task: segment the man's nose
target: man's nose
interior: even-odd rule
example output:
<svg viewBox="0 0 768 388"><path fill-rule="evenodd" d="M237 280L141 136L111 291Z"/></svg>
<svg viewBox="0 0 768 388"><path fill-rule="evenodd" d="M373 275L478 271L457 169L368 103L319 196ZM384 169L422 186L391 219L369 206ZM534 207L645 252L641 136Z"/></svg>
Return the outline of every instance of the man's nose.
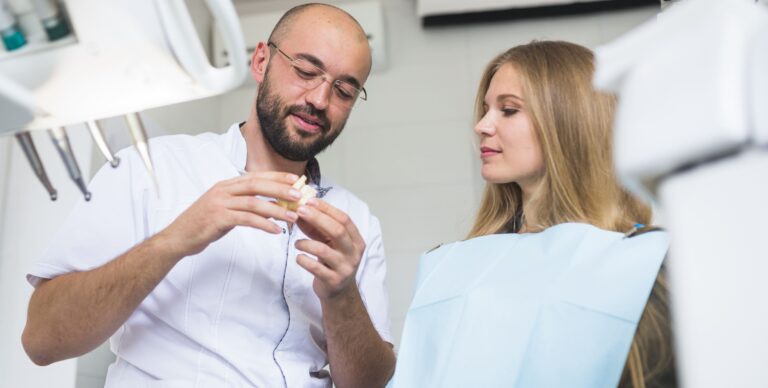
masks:
<svg viewBox="0 0 768 388"><path fill-rule="evenodd" d="M306 102L310 104L315 108L319 110L326 110L330 102L332 91L333 86L331 82L327 82L324 78L323 80L318 86L313 89L309 90L306 95Z"/></svg>

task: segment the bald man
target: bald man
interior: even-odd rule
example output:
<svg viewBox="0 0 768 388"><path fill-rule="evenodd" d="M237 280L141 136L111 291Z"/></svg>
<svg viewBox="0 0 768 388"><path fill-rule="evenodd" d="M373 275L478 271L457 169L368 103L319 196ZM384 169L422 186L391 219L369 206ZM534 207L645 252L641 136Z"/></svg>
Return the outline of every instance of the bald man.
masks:
<svg viewBox="0 0 768 388"><path fill-rule="evenodd" d="M121 150L122 165L118 169L102 168L90 184L96 195L90 203L79 203L45 255L26 277L35 289L30 301L27 323L21 340L33 362L43 365L88 353L108 338L116 358L107 375L106 387L330 387L382 387L393 373L395 358L392 349L384 285L385 263L379 223L362 201L321 174L316 155L330 145L342 131L354 104L367 98L364 85L371 69L371 53L364 31L350 15L332 5L310 4L290 9L278 23L267 42L259 43L252 57L251 73L258 85L255 105L246 122L233 124L226 133L153 138L152 150L160 185L158 193L133 149ZM292 185L302 174L319 195L294 211L278 205L276 199L295 203L302 195Z"/></svg>

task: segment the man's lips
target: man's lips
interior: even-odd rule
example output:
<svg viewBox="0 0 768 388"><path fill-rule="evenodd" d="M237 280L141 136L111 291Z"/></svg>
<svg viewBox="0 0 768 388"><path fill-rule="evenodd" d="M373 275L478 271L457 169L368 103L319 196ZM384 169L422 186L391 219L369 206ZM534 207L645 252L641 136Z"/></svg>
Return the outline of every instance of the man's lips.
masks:
<svg viewBox="0 0 768 388"><path fill-rule="evenodd" d="M501 151L488 147L484 146L480 148L481 158L484 158L496 155L501 153Z"/></svg>
<svg viewBox="0 0 768 388"><path fill-rule="evenodd" d="M307 132L314 133L319 132L326 127L326 125L323 120L310 115L305 114L301 113L292 113L291 116L294 121L299 127L301 129Z"/></svg>

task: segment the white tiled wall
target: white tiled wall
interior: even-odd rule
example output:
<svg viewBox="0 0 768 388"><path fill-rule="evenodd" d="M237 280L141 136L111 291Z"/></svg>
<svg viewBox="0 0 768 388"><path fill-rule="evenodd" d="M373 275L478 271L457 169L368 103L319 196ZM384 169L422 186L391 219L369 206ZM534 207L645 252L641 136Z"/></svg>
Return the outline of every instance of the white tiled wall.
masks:
<svg viewBox="0 0 768 388"><path fill-rule="evenodd" d="M357 105L343 134L327 153L320 156L323 172L367 201L382 223L389 265L388 282L395 343L399 342L404 318L412 293L418 258L422 252L440 243L462 238L470 227L482 187L472 131L472 106L477 83L486 64L492 57L511 46L535 39L564 39L592 47L606 42L654 16L657 11L655 7L602 14L466 26L423 29L415 14L415 3L411 0L383 0L385 15L389 65L386 71L373 74L366 85L370 99ZM233 122L245 119L253 104L254 90L246 87L220 97L147 112L144 116L164 129L154 133L171 132L222 131ZM99 387L103 379L103 369L111 357L105 347L80 359L78 387ZM258 11L258 2L249 2L249 11ZM278 3L266 3L270 11ZM285 2L284 8L296 3Z"/></svg>

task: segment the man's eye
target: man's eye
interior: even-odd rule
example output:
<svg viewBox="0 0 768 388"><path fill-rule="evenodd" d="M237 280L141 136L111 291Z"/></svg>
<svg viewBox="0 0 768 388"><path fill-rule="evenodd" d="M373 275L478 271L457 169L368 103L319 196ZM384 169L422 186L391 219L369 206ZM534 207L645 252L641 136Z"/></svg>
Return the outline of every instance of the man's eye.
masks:
<svg viewBox="0 0 768 388"><path fill-rule="evenodd" d="M337 93L342 99L347 100L353 99L355 93L349 90L349 89L342 86L338 86L334 89L336 89Z"/></svg>
<svg viewBox="0 0 768 388"><path fill-rule="evenodd" d="M294 68L296 72L301 78L308 79L314 78L318 76L316 72L298 67L294 67Z"/></svg>

